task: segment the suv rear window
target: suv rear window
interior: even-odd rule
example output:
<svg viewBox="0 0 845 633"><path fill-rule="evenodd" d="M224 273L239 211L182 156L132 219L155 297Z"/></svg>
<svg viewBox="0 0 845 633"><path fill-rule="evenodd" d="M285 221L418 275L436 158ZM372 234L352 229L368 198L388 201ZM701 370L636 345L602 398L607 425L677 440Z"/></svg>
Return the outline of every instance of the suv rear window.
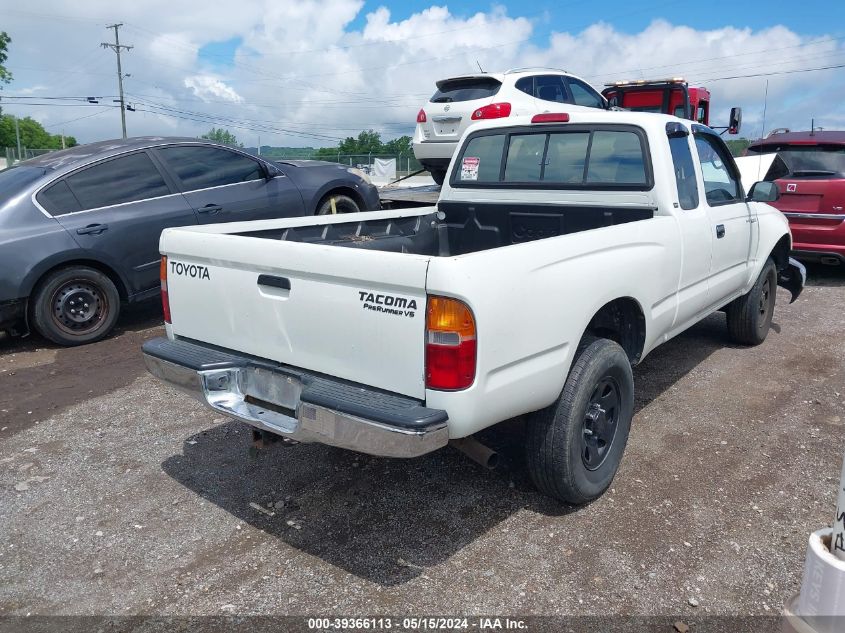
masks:
<svg viewBox="0 0 845 633"><path fill-rule="evenodd" d="M781 160L780 174L775 177L793 176L798 177L828 177L845 178L845 146L837 145L817 145L809 146L781 144L782 145L768 144L748 148L748 153L769 153L776 152ZM784 164L786 168L786 173L782 173ZM768 174L766 179L773 179Z"/></svg>
<svg viewBox="0 0 845 633"><path fill-rule="evenodd" d="M628 189L641 190L651 189L652 179L644 134L640 129L629 126L585 126L581 125L553 131L519 128L507 132L481 133L469 139L462 150L458 164L452 175L451 184L458 187L498 186L507 187L520 183L542 188Z"/></svg>
<svg viewBox="0 0 845 633"><path fill-rule="evenodd" d="M431 98L429 102L436 103L458 102L489 98L496 94L501 86L501 82L493 78L482 78L459 78L444 81Z"/></svg>

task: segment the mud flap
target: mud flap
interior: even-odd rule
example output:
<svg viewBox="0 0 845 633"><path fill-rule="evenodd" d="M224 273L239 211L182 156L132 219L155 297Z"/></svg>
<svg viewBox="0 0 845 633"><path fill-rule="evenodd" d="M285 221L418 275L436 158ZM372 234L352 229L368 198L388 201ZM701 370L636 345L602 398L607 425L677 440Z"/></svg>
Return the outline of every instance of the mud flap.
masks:
<svg viewBox="0 0 845 633"><path fill-rule="evenodd" d="M778 272L778 285L788 290L791 294L791 298L790 303L792 303L798 298L802 291L806 282L806 270L805 266L795 259L790 257L787 266Z"/></svg>

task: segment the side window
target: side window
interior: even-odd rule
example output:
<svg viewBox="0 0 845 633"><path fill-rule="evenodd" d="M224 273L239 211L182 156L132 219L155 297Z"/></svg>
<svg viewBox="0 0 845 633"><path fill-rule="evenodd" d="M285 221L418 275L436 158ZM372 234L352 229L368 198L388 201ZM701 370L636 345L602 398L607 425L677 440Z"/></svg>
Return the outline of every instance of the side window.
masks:
<svg viewBox="0 0 845 633"><path fill-rule="evenodd" d="M697 208L699 203L699 194L692 156L689 145L688 136L675 136L668 139L672 158L678 193L680 207L685 210Z"/></svg>
<svg viewBox="0 0 845 633"><path fill-rule="evenodd" d="M109 206L172 194L158 169L146 153L141 152L105 161L68 176L65 180L70 190L83 210ZM67 191L62 195L60 189L55 192L57 200L61 197L67 200Z"/></svg>
<svg viewBox="0 0 845 633"><path fill-rule="evenodd" d="M695 143L702 170L706 200L710 206L738 201L741 199L738 179L733 174L728 167L732 160L728 151L721 143L719 139L709 134L695 134Z"/></svg>
<svg viewBox="0 0 845 633"><path fill-rule="evenodd" d="M52 216L58 216L82 210L81 206L69 188L65 180L60 180L41 191L37 196L38 201Z"/></svg>
<svg viewBox="0 0 845 633"><path fill-rule="evenodd" d="M541 76L534 77L535 83L535 97L545 101L564 103L568 102L566 91L561 77L556 75Z"/></svg>
<svg viewBox="0 0 845 633"><path fill-rule="evenodd" d="M516 89L525 93L532 96L534 91L533 84L533 77L523 77L518 80L515 84Z"/></svg>
<svg viewBox="0 0 845 633"><path fill-rule="evenodd" d="M594 131L589 157L586 182L598 184L606 183L619 184L632 184L643 185L647 183L642 147L639 137L634 132L612 131Z"/></svg>
<svg viewBox="0 0 845 633"><path fill-rule="evenodd" d="M546 134L523 134L521 135L512 135L510 139L504 177L505 182L530 182L539 181L545 146Z"/></svg>
<svg viewBox="0 0 845 633"><path fill-rule="evenodd" d="M499 178L505 139L503 134L479 136L470 140L463 153L459 170L456 170L456 180L463 182L471 181L488 182L498 182Z"/></svg>
<svg viewBox="0 0 845 633"><path fill-rule="evenodd" d="M171 146L157 150L188 191L238 183L256 180L264 178L264 172L258 162L240 154L220 148L201 146Z"/></svg>
<svg viewBox="0 0 845 633"><path fill-rule="evenodd" d="M605 105L601 96L585 83L579 80L572 78L568 78L569 89L571 91L574 103L578 105L604 109Z"/></svg>

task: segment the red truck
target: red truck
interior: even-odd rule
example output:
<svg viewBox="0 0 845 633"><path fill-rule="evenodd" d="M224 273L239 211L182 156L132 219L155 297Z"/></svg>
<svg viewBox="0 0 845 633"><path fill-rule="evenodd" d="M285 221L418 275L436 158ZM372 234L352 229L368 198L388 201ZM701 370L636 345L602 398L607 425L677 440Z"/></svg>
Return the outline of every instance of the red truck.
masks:
<svg viewBox="0 0 845 633"><path fill-rule="evenodd" d="M746 151L748 156L777 153L763 180L777 183L781 198L771 204L783 212L789 220L793 239L793 252L797 258L832 265L845 264L845 131L820 131L782 132L778 131L751 144Z"/></svg>
<svg viewBox="0 0 845 633"><path fill-rule="evenodd" d="M682 77L654 80L619 81L607 84L602 93L610 105L636 111L671 114L677 117L695 121L704 125L710 126L710 92L704 87L690 87ZM725 129L731 134L737 134L741 123L741 108L732 108L729 125L721 129Z"/></svg>

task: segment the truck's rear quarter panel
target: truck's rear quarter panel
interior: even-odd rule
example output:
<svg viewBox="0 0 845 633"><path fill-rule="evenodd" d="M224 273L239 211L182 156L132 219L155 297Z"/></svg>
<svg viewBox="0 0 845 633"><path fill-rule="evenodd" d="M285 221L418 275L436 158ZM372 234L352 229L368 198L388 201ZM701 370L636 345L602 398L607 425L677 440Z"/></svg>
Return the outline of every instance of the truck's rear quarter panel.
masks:
<svg viewBox="0 0 845 633"><path fill-rule="evenodd" d="M662 341L661 335L672 327L677 307L676 289L681 256L674 217L660 217L451 258L432 258L426 285L430 294L448 294L466 301L475 313L478 344L478 368L473 386L461 392L426 391L426 406L445 409L449 412L451 437L464 437L492 424L553 403L561 391L577 346L591 317L608 301L629 296L640 304L646 321L646 351Z"/></svg>

